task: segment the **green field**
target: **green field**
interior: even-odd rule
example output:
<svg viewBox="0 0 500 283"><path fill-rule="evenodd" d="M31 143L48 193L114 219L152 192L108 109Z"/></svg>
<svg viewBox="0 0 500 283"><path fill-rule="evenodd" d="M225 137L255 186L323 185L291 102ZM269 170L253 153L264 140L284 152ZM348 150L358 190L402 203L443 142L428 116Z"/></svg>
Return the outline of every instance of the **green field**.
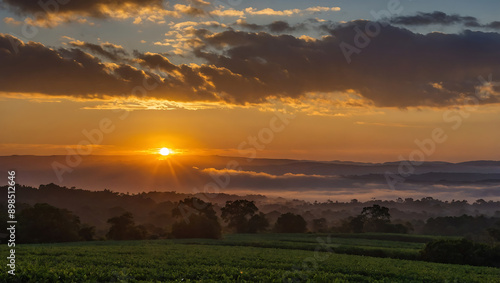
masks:
<svg viewBox="0 0 500 283"><path fill-rule="evenodd" d="M495 268L431 263L412 260L354 255L352 253L376 251L382 256L399 257L411 257L416 255L430 238L410 236L395 241L392 235L339 235L299 234L261 234L259 235L226 235L223 240L189 239L177 240L132 241L116 242L110 241L55 244L19 245L16 250L16 276L7 275L7 267L3 263L3 271L0 277L0 282L211 282L215 281L230 282L234 281L243 282L499 282L500 270ZM6 244L1 249L4 258L8 255Z"/></svg>

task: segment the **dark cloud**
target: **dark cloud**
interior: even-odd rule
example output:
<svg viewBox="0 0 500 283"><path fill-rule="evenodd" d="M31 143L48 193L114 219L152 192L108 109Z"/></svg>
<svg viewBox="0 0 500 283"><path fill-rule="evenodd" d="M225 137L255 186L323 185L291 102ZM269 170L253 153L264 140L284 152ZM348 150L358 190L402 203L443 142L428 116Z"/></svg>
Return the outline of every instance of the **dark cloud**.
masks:
<svg viewBox="0 0 500 283"><path fill-rule="evenodd" d="M287 22L281 21L275 21L268 25L267 26L267 27L270 31L279 33L282 32L290 32L294 31L303 30L305 29L305 25L303 24L299 24L292 26L290 26Z"/></svg>
<svg viewBox="0 0 500 283"><path fill-rule="evenodd" d="M193 32L198 47L193 55L205 60L207 64L174 64L161 54L135 52L126 60L121 60L126 52L115 45L80 43L72 45L79 48L54 50L37 43L22 43L16 38L6 35L0 35L0 91L45 93L50 95L99 96L129 96L134 87L143 85L143 80L155 80L159 84L146 96L177 101L221 101L240 104L265 102L268 97L300 98L309 93L320 92L343 92L353 90L376 106L393 107L429 106L440 107L462 104L465 96L474 95L481 82L477 77L492 78L495 82L500 76L500 64L496 58L500 58L500 34L475 31L467 31L457 34L432 33L424 35L401 28L362 20L323 28L331 34L319 39L282 34L276 35L265 32L249 32L229 30L215 34L203 28ZM481 94L480 103L500 103L497 94ZM87 50L111 60L114 64L105 63L80 49ZM364 31L378 25L380 29L378 34L365 37ZM350 63L345 59L345 45L355 51L349 55Z"/></svg>
<svg viewBox="0 0 500 283"><path fill-rule="evenodd" d="M116 62L118 61L122 61L124 57L129 54L120 46L115 45L110 43L104 43L100 45L90 43L86 42L74 41L67 43L72 46L81 48L89 51L95 54L100 55L111 60Z"/></svg>
<svg viewBox="0 0 500 283"><path fill-rule="evenodd" d="M431 13L420 12L415 15L409 16L400 16L391 18L389 21L392 24L408 26L414 26L437 25L463 25L466 27L494 29L500 29L500 22L496 21L486 24L481 24L476 17L469 16L462 16L455 14L450 15L440 11L435 11Z"/></svg>
<svg viewBox="0 0 500 283"><path fill-rule="evenodd" d="M450 15L439 11L435 11L431 13L420 12L415 15L411 16L400 16L389 19L392 24L406 25L411 26L432 25L433 24L445 25L460 24L467 24L471 25L478 24L478 20L474 17L468 16L461 16L456 14Z"/></svg>
<svg viewBox="0 0 500 283"><path fill-rule="evenodd" d="M494 21L490 23L483 26L485 27L493 29L500 29L500 21Z"/></svg>
<svg viewBox="0 0 500 283"><path fill-rule="evenodd" d="M244 19L240 19L233 25L236 25L245 28L249 30L256 31L264 30L266 27L265 25L261 25L253 23L249 23L245 20Z"/></svg>
<svg viewBox="0 0 500 283"><path fill-rule="evenodd" d="M125 86L118 78L109 74L105 66L96 58L78 49L66 49L58 51L48 48L38 43L31 42L24 44L15 37L0 34L0 59L2 63L0 67L0 89L3 91L37 93L42 93L56 95L71 94L88 95L108 92L113 95L125 91Z"/></svg>
<svg viewBox="0 0 500 283"><path fill-rule="evenodd" d="M300 23L293 26L291 26L288 22L282 21L274 21L271 23L266 25L262 25L251 23L249 23L245 20L239 20L233 25L236 25L249 30L256 31L260 31L267 30L276 33L293 32L297 31L304 30L306 29L306 25L304 23Z"/></svg>
<svg viewBox="0 0 500 283"><path fill-rule="evenodd" d="M247 78L220 67L204 65L174 65L165 57L159 54L134 52L135 59L127 60L131 62L136 61L143 69L138 68L133 65L117 62L113 64L104 63L98 58L84 52L80 48L89 49L96 53L112 58L123 52L113 44L95 45L80 42L77 48L55 50L34 42L24 43L18 39L9 35L0 34L0 91L11 92L38 93L52 95L59 95L91 98L109 96L115 96L128 97L133 95L145 98L154 98L178 101L226 101L235 102L234 96L240 94L244 97L251 97L255 93L269 94L261 84L254 78ZM146 92L133 90L144 85L156 85ZM166 76L162 77L154 71L162 71Z"/></svg>
<svg viewBox="0 0 500 283"><path fill-rule="evenodd" d="M156 84L155 88L146 93L147 97L182 101L199 100L215 100L215 94L209 90L208 84L199 69L195 69L184 65L179 67L180 75L174 77L162 78L147 70L142 70L130 65L121 63L108 65L97 58L77 48L55 50L34 42L24 43L18 39L9 35L0 34L0 91L13 92L38 93L52 95L59 95L91 98L108 96L120 96L127 97L132 95L143 96L143 92L134 92L135 87ZM120 50L110 44L105 44L103 50ZM93 45L85 45L97 52L102 52L102 50Z"/></svg>
<svg viewBox="0 0 500 283"><path fill-rule="evenodd" d="M151 53L146 53L144 54L136 51L134 54L140 61L140 63L144 66L151 68L157 68L167 72L171 72L179 69L177 65L172 64L167 58L159 54Z"/></svg>
<svg viewBox="0 0 500 283"><path fill-rule="evenodd" d="M5 4L15 11L21 14L41 14L39 15L57 13L73 13L97 17L103 17L107 16L106 10L114 10L137 9L144 6L161 7L163 6L163 0L81 0L59 1L47 1L25 0L0 0ZM59 4L60 2L64 4Z"/></svg>
<svg viewBox="0 0 500 283"><path fill-rule="evenodd" d="M223 54L205 51L201 49L196 52L197 56L205 59L211 64L228 69L245 77L257 78L270 92L278 96L298 97L309 92L323 92L355 90L379 106L407 107L412 106L441 106L454 105L463 96L475 94L476 87L480 84L478 76L486 77L491 74L494 79L500 77L499 64L494 58L500 57L500 35L496 33L489 33L466 31L459 34L434 33L423 35L389 25L384 26L377 36L366 38L370 41L365 45L356 47L355 39L360 40L360 31L366 31L367 25L380 24L360 20L337 26L328 30L332 36L316 40L301 39L288 35L275 36L264 32L252 33L237 31L228 31L207 35L201 38L207 46L223 50ZM357 51L349 56L352 61L349 65L341 48L341 44L348 44ZM497 98L493 96L482 101L485 103L499 102ZM239 95L237 99L247 101L253 99Z"/></svg>
<svg viewBox="0 0 500 283"><path fill-rule="evenodd" d="M169 84L174 86L192 87L202 89L211 92L221 100L233 103L236 102L244 103L244 101L237 101L235 94L242 94L243 97L251 97L260 93L264 95L269 94L263 85L258 82L255 78L247 78L233 73L227 69L223 68L219 68L214 66L202 65L198 67L194 67L183 64L179 65L172 64L167 58L159 54L151 53L143 53L136 52L135 55L139 60L140 64L145 67L163 71L170 75L168 79ZM206 78L209 78L209 83L207 83Z"/></svg>

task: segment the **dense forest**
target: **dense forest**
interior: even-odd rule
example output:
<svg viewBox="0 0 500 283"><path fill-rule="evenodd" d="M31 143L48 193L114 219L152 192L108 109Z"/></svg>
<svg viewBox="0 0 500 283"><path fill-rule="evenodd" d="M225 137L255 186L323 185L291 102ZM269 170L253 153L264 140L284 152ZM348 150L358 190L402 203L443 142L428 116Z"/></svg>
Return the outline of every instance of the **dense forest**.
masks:
<svg viewBox="0 0 500 283"><path fill-rule="evenodd" d="M272 231L311 232L382 232L461 236L485 242L490 240L500 226L500 202L486 201L479 199L473 203L458 200L448 201L437 200L429 197L415 200L410 198L390 200L373 200L366 202L360 202L354 199L349 202L326 201L313 203L300 200L289 200L282 198L272 198L261 195L197 194L193 195L173 192L145 192L137 194L128 194L113 192L109 190L94 191L63 187L53 184L48 184L37 187L17 186L16 197L18 218L26 217L34 221L30 213L37 215L44 214L53 215L52 206L75 218L66 222L77 222L84 229L79 237L99 239L113 238L110 230L115 222L124 221L139 227L140 231L130 232L137 238L156 238L175 237L171 228L179 227L179 223L193 221L207 222L199 217L207 217L216 225L220 225L221 233L246 233ZM294 227L287 227L287 222L295 223ZM200 206L204 209L203 213L192 213L200 210ZM7 206L6 199L0 205Z"/></svg>

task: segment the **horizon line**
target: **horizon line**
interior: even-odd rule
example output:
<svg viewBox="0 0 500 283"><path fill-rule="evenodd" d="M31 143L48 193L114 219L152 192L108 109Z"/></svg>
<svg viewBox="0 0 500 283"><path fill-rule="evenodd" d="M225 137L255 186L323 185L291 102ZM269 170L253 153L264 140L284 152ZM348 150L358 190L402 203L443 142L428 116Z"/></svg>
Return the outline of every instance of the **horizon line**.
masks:
<svg viewBox="0 0 500 283"><path fill-rule="evenodd" d="M254 159L261 160L284 160L306 162L335 163L346 163L369 164L375 165L382 164L388 164L404 162L414 162L416 161L406 160L385 161L377 162L363 161L341 160L326 160L304 159L283 158L263 157L252 158ZM249 159L242 156L236 156L212 154L205 155L195 154L172 154L166 158L187 157L219 157L226 158L245 159ZM473 162L500 162L500 160L486 159L477 159L473 160L467 159L469 160L460 161L452 162L454 161L435 160L417 161L424 163L438 163L457 164ZM128 157L151 156L159 156L159 154L91 154L89 155L85 155L85 157ZM44 155L26 154L13 154L9 155L0 155L0 158L5 157L54 157L77 156L81 156L77 154L76 155L62 154Z"/></svg>

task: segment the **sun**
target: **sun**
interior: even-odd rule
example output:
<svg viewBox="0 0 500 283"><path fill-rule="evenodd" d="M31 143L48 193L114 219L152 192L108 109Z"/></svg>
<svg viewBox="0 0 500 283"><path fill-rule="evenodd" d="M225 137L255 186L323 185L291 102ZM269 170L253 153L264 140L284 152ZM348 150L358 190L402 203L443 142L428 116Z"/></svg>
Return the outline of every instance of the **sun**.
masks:
<svg viewBox="0 0 500 283"><path fill-rule="evenodd" d="M170 154L171 153L170 149L163 147L165 148L161 148L159 152L161 155L166 156Z"/></svg>

